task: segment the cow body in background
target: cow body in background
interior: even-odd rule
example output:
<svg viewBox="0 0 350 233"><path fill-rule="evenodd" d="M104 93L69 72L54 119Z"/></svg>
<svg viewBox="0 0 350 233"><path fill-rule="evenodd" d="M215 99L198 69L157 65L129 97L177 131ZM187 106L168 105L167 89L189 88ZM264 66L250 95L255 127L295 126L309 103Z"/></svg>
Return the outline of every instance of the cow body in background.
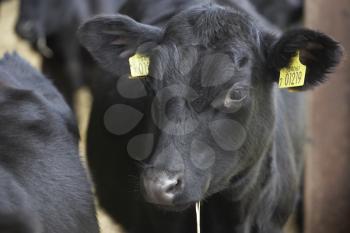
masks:
<svg viewBox="0 0 350 233"><path fill-rule="evenodd" d="M0 232L44 233L95 233L99 232L96 218L93 198L90 185L85 172L80 162L78 149L79 135L73 114L61 95L49 81L16 54L11 55L7 54L0 61L0 123L1 127L0 136Z"/></svg>
<svg viewBox="0 0 350 233"><path fill-rule="evenodd" d="M240 1L229 1L230 5L200 4L195 1L179 1L175 8L172 1L161 1L168 14L157 10L157 1L137 1L137 8L142 8L145 13L142 17L124 12L138 21L124 15L97 17L90 20L80 28L79 35L81 41L103 68L117 77L102 79L105 84L95 96L88 133L88 161L96 186L97 195L103 208L125 227L128 232L195 232L195 217L193 205L198 201L203 201L201 217L202 221L202 232L209 233L239 232L280 233L289 216L293 212L298 195L302 165L303 145L305 141L305 101L302 93L291 93L277 88L280 70L288 66L294 56L300 53L300 59L307 67L305 86L291 89L302 90L310 89L324 80L324 75L339 62L341 51L339 44L325 35L308 29L297 29L284 32L272 32L248 5L243 7ZM149 64L149 72L138 74L143 77L130 80L129 58L139 64Z"/></svg>
<svg viewBox="0 0 350 233"><path fill-rule="evenodd" d="M280 27L281 28L285 28L289 26L292 26L301 22L303 14L304 2L303 0L250 0L260 14L267 18L270 22Z"/></svg>
<svg viewBox="0 0 350 233"><path fill-rule="evenodd" d="M86 85L93 89L93 77L101 76L103 72L97 68L94 62L90 56L80 45L76 37L76 31L79 25L89 17L97 14L117 12L124 0L43 0L36 1L29 0L22 0L20 3L19 15L16 26L16 31L19 36L30 42L35 49L43 56L42 68L44 73L48 78L52 79L55 85L61 92L64 96L69 104L72 105L75 91L81 86Z"/></svg>

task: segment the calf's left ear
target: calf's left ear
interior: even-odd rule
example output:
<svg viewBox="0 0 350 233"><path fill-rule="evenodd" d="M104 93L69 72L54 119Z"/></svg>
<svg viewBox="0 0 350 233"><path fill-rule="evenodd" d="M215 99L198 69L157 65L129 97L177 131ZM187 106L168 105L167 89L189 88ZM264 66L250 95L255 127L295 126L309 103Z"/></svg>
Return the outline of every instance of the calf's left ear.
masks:
<svg viewBox="0 0 350 233"><path fill-rule="evenodd" d="M306 29L295 29L285 32L270 48L268 54L268 62L270 67L274 72L274 81L279 82L279 71L283 68L288 67L291 61L299 51L300 58L300 62L306 66L306 73L304 86L295 88L294 89L304 90L309 89L323 82L326 78L326 74L331 72L334 67L340 62L343 52L343 50L339 43L328 36L322 33Z"/></svg>

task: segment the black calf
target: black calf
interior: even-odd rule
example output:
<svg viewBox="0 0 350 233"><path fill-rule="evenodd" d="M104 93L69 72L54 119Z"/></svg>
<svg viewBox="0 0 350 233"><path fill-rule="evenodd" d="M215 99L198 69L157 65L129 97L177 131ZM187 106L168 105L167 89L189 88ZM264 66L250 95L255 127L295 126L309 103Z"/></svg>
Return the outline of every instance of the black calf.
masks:
<svg viewBox="0 0 350 233"><path fill-rule="evenodd" d="M88 180L79 159L78 143L79 139L78 130L72 113L62 97L49 81L16 54L11 55L7 54L0 62L0 197L0 232L33 233L97 233L98 231L93 199Z"/></svg>

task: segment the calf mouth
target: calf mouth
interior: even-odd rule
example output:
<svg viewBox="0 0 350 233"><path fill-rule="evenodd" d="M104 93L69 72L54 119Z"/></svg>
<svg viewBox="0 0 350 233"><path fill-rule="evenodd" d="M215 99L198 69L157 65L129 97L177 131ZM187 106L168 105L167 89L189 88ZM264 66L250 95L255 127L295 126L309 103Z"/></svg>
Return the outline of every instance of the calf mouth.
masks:
<svg viewBox="0 0 350 233"><path fill-rule="evenodd" d="M148 204L160 209L168 211L173 211L177 212L184 211L189 208L190 208L203 199L204 199L209 189L211 178L210 176L196 182L187 183L185 176L183 171L177 172L172 172L156 169L148 169L143 172L141 176L140 190L142 194L144 199Z"/></svg>
<svg viewBox="0 0 350 233"><path fill-rule="evenodd" d="M193 206L195 206L195 203L197 202L189 202L189 203L174 205L166 205L152 204L152 205L157 207L158 208L162 210L176 212L182 212L188 209Z"/></svg>

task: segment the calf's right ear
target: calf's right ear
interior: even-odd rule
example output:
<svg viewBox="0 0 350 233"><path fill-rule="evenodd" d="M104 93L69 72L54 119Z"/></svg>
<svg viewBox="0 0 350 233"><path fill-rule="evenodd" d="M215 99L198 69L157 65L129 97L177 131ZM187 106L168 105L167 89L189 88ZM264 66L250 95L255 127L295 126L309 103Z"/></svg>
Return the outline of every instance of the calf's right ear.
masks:
<svg viewBox="0 0 350 233"><path fill-rule="evenodd" d="M99 64L108 71L115 74L118 70L118 65L122 61L136 53L136 51L143 50L147 51L151 47L156 45L161 38L162 32L160 28L139 23L129 17L121 15L116 15L112 16L98 16L84 23L78 30L78 37L81 43L92 55Z"/></svg>

